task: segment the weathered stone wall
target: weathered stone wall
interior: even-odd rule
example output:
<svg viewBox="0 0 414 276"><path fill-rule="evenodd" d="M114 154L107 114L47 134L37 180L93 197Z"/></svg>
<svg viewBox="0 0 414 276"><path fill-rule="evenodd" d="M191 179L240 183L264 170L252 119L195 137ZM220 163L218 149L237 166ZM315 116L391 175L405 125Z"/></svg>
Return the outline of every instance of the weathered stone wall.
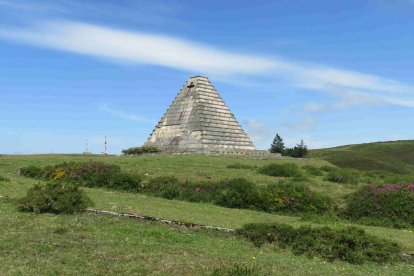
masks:
<svg viewBox="0 0 414 276"><path fill-rule="evenodd" d="M189 78L153 131L145 144L147 146L156 146L165 152L178 153L206 153L219 152L222 154L226 152L237 152L240 154L245 154L249 152L255 151L255 147L234 116L224 102L209 80L205 77L197 76Z"/></svg>

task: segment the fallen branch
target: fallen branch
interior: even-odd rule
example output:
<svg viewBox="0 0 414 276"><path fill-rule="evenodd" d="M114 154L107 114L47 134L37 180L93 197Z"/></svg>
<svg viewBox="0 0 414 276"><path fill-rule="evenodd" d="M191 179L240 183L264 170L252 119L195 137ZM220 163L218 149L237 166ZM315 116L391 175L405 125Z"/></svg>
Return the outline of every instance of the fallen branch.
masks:
<svg viewBox="0 0 414 276"><path fill-rule="evenodd" d="M220 231L230 233L234 233L235 231L234 229L218 227L192 223L188 223L179 221L162 219L160 218L148 216L137 214L122 212L116 212L112 211L100 210L89 208L85 210L90 213L94 213L99 214L115 216L120 216L138 219L149 221L158 222L162 224L175 225L176 225L188 228L203 229L208 229Z"/></svg>

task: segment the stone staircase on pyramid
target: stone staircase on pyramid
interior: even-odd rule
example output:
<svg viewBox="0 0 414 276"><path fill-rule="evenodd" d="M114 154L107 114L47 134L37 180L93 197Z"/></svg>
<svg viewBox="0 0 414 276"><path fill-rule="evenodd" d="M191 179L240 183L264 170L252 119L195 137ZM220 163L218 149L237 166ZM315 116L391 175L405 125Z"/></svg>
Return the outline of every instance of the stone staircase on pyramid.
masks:
<svg viewBox="0 0 414 276"><path fill-rule="evenodd" d="M152 132L145 145L158 147L165 153L192 153L215 154L225 154L242 155L257 154L258 152L249 138L207 77L199 76L195 76L189 78Z"/></svg>

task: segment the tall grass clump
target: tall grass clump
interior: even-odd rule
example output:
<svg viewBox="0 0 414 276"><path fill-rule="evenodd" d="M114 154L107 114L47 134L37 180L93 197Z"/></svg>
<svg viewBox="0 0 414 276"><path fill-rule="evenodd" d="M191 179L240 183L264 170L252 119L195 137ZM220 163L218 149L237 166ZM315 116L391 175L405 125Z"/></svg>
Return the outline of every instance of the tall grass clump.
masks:
<svg viewBox="0 0 414 276"><path fill-rule="evenodd" d="M323 170L318 167L313 166L309 165L305 165L307 166L303 166L302 169L306 171L307 173L308 174L312 176L323 176Z"/></svg>
<svg viewBox="0 0 414 276"><path fill-rule="evenodd" d="M308 226L303 226L296 229L289 225L277 223L258 223L254 224L247 224L235 232L240 236L251 240L256 246L260 246L265 243L270 243L280 248L287 248L297 255L303 254L312 257L316 256L331 261L339 260L355 264L362 264L366 262L373 262L382 263L391 261L397 259L401 249L396 243L369 235L362 229L351 227L336 229L325 227L319 228Z"/></svg>
<svg viewBox="0 0 414 276"><path fill-rule="evenodd" d="M278 177L298 177L302 176L301 170L300 170L299 166L293 163L286 163L282 164L270 164L262 167L257 170L261 174Z"/></svg>
<svg viewBox="0 0 414 276"><path fill-rule="evenodd" d="M364 220L373 223L391 224L397 227L407 225L414 226L414 183L412 184L394 184L372 185L364 186L346 198L347 205L346 210L346 216L351 219L356 220Z"/></svg>
<svg viewBox="0 0 414 276"><path fill-rule="evenodd" d="M28 190L27 195L19 199L17 206L18 210L23 211L39 213L52 213L61 214L59 213L71 214L84 211L88 206L92 206L93 204L89 197L80 189L79 185L57 181L59 182L52 182L44 184L37 184Z"/></svg>
<svg viewBox="0 0 414 276"><path fill-rule="evenodd" d="M232 265L224 266L214 269L211 275L212 276L256 276L263 275L258 267L254 265L240 264L234 264Z"/></svg>
<svg viewBox="0 0 414 276"><path fill-rule="evenodd" d="M357 170L353 169L337 169L329 172L325 178L325 180L332 182L344 184L358 184L362 179L362 173Z"/></svg>

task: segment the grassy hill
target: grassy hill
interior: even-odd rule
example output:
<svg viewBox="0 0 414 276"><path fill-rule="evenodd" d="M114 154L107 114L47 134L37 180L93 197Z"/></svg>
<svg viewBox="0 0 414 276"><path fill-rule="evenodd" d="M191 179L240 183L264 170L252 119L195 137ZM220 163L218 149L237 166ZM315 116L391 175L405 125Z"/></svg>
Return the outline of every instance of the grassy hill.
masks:
<svg viewBox="0 0 414 276"><path fill-rule="evenodd" d="M331 148L314 150L310 152L310 157L325 160L337 166L347 168L353 168L363 170L381 170L398 173L414 173L414 140L406 140L404 141L378 142L372 143L349 145Z"/></svg>
<svg viewBox="0 0 414 276"><path fill-rule="evenodd" d="M251 243L228 234L211 231L188 229L117 217L108 217L90 214L61 215L21 213L16 210L14 200L24 195L28 188L40 181L16 175L18 167L32 165L41 166L52 165L65 161L84 161L97 160L119 165L124 171L135 172L152 177L171 174L182 180L201 181L240 177L245 177L260 185L277 182L278 178L262 175L251 169L229 169L228 165L238 163L254 166L260 166L272 163L294 162L300 166L310 165L320 167L330 163L318 159L278 160L266 160L224 157L190 156L115 157L63 155L34 155L30 156L0 156L0 173L6 180L0 180L0 260L2 264L2 275L22 274L27 275L83 274L88 275L117 274L207 275L218 268L236 265L258 266L264 275L414 275L414 267L408 263L350 265L343 262L329 262L316 258L312 259L270 246L258 248ZM141 194L117 191L100 188L83 188L94 202L96 209L135 213L167 219L236 229L250 222L275 222L284 223L297 227L304 225L325 226L340 228L355 224L339 221L303 219L298 216L273 214L249 210L225 208L205 203L195 203L158 198ZM414 252L414 233L409 230L357 225L373 235L400 243L405 252ZM342 185L325 181L322 176L309 177L309 184L313 190L320 191L338 199L358 187L354 185Z"/></svg>

